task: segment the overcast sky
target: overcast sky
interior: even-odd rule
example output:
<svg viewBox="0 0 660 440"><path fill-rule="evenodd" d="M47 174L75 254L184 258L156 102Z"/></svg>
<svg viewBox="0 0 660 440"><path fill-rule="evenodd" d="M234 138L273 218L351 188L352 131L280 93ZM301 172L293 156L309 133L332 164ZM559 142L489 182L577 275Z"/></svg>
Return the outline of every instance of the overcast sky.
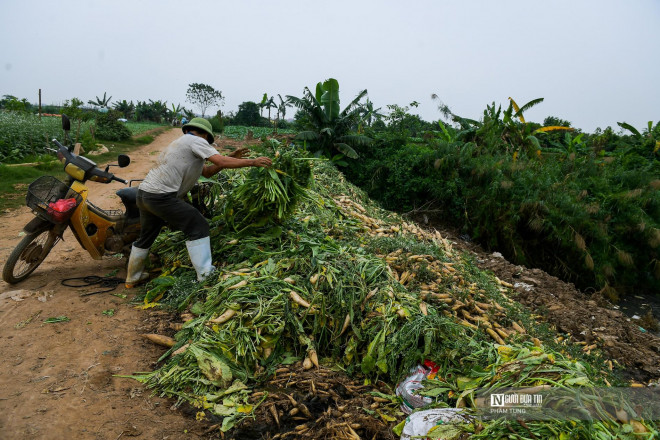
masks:
<svg viewBox="0 0 660 440"><path fill-rule="evenodd" d="M189 83L206 83L221 91L226 98L222 111L235 111L243 101L260 101L263 93L302 96L303 88L332 77L339 81L342 108L365 88L376 107L421 103L411 111L430 121L440 118L433 92L459 116L480 120L486 105L495 102L506 108L510 96L520 105L541 96L546 100L525 114L526 118L540 123L548 115L558 116L587 131L625 121L641 128L660 119L660 0L497 0L335 0L329 3L306 0L159 1L121 0L0 0L0 95L10 94L37 103L39 87L44 105L76 97L86 102L106 92L115 100L159 100L194 108L184 100Z"/></svg>

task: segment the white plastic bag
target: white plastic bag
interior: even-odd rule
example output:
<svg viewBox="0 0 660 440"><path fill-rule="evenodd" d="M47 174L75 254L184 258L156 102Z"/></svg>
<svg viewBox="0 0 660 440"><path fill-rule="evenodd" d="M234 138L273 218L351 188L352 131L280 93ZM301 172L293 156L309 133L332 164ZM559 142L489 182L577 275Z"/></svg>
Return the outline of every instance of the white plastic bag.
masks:
<svg viewBox="0 0 660 440"><path fill-rule="evenodd" d="M427 360L423 364L411 369L408 376L396 386L396 395L402 397L403 401L400 409L407 414L411 414L414 409L421 408L433 402L433 399L416 394L416 391L422 387L421 382L426 379L433 379L439 370L438 366L432 362Z"/></svg>
<svg viewBox="0 0 660 440"><path fill-rule="evenodd" d="M463 410L455 408L440 408L420 411L410 414L407 419L401 435L400 440L418 440L425 439L426 435L431 434L434 430L441 429L447 432L451 439L460 432L460 428L453 429L452 424L461 423L469 423L470 419L464 414Z"/></svg>

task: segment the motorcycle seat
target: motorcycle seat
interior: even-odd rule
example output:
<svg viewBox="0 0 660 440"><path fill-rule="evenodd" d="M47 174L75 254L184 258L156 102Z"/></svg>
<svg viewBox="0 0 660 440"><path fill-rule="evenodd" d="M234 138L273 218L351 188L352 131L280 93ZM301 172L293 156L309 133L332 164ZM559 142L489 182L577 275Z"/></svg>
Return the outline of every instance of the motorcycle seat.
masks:
<svg viewBox="0 0 660 440"><path fill-rule="evenodd" d="M134 187L124 188L117 191L116 194L121 198L122 202L126 208L126 213L129 218L139 217L139 210L136 204L136 200L137 196L138 188L137 186Z"/></svg>

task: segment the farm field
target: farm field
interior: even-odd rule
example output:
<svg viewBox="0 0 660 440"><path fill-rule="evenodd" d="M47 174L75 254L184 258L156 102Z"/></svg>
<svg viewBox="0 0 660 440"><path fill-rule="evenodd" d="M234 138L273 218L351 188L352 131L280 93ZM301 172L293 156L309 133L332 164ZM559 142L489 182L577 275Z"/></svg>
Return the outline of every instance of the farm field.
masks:
<svg viewBox="0 0 660 440"><path fill-rule="evenodd" d="M30 114L19 114L4 112L0 112L0 163L18 163L28 161L43 155L47 153L46 147L52 147L51 139L56 138L62 140L64 135L61 124L61 118L57 116L44 116L40 117ZM134 137L163 126L163 124L144 122L129 122L124 123ZM80 134L89 131L90 122L81 122L80 127ZM75 138L78 128L74 123L71 135Z"/></svg>
<svg viewBox="0 0 660 440"><path fill-rule="evenodd" d="M65 142L61 119L57 116L43 116L40 121L36 115L14 114L0 112L0 173L3 177L0 181L0 211L16 208L24 203L27 186L38 177L49 173L61 179L65 176L53 152L45 148L54 148L53 138ZM85 144L90 151L99 150L102 144L109 152L88 156L95 161L100 162L115 160L118 154L129 152L138 146L153 141L153 136L171 127L166 125L149 122L128 122L124 123L134 138L123 141L88 140ZM90 122L83 122L81 126L81 132L85 137L90 127ZM76 135L77 127L74 123L71 135L73 139ZM25 162L29 166L22 166Z"/></svg>
<svg viewBox="0 0 660 440"><path fill-rule="evenodd" d="M228 138L241 140L245 139L248 134L248 131L252 131L254 139L259 139L263 136L270 136L274 131L274 129L269 127L256 127L234 126L226 126L223 132L223 136ZM279 129L278 132L280 134L294 134L297 132L295 130L283 129Z"/></svg>

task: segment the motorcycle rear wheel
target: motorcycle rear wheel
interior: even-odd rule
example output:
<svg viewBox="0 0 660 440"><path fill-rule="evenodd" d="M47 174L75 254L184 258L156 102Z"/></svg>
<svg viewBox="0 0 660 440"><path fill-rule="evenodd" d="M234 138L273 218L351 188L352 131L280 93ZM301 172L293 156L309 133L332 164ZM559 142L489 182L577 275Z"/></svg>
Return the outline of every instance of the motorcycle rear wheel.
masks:
<svg viewBox="0 0 660 440"><path fill-rule="evenodd" d="M10 284L15 284L27 278L43 261L60 238L54 231L51 225L44 225L44 227L26 235L16 247L9 256L4 266L2 275L4 281Z"/></svg>

